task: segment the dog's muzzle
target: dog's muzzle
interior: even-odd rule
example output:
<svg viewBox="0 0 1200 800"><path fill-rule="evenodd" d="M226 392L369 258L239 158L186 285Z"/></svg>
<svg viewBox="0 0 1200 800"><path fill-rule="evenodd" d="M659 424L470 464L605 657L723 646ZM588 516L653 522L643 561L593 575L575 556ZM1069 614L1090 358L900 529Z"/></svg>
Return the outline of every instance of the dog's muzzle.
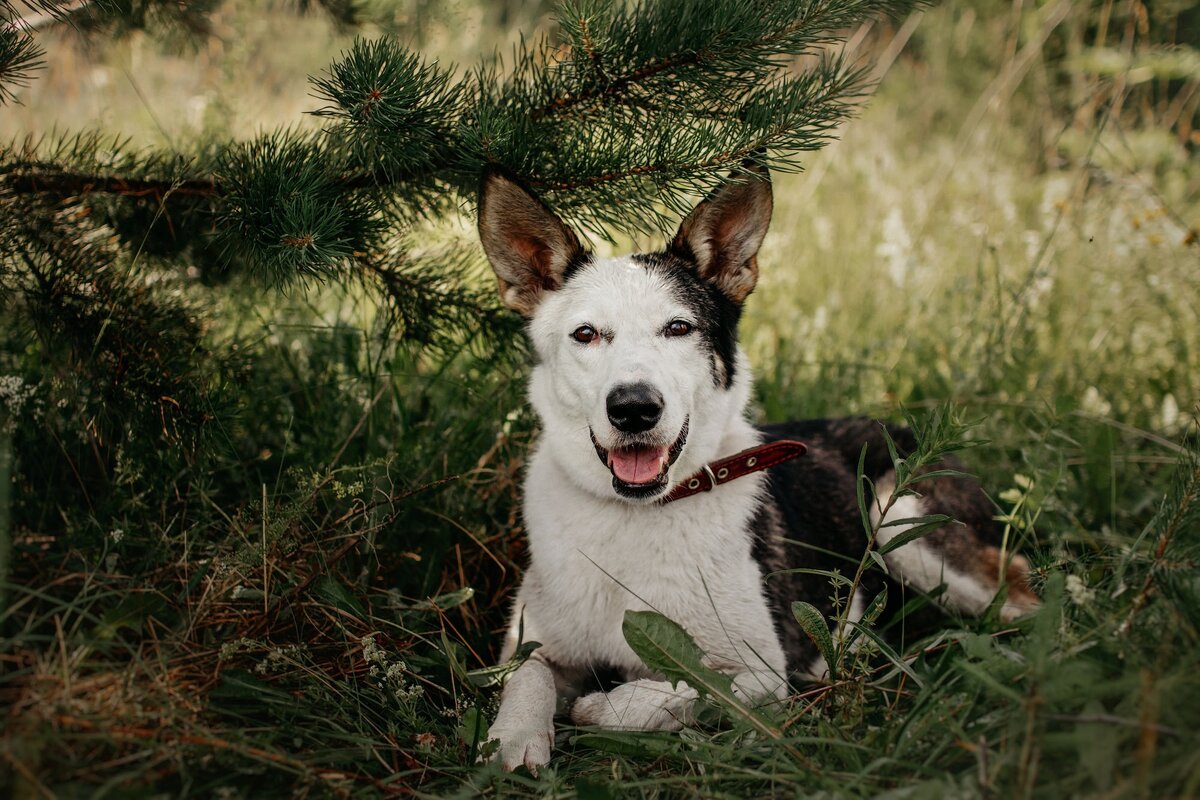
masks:
<svg viewBox="0 0 1200 800"><path fill-rule="evenodd" d="M600 460L611 472L614 491L620 496L631 499L646 499L655 497L665 491L668 485L668 471L678 458L686 442L690 422L686 417L675 442L668 446L640 442L609 449L603 447L589 427L592 443Z"/></svg>

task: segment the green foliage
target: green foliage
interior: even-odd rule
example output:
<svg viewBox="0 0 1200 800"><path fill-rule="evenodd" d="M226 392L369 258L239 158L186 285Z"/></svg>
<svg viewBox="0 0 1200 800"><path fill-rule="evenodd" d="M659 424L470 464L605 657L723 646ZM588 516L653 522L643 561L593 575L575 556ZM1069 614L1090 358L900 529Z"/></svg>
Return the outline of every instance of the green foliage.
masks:
<svg viewBox="0 0 1200 800"><path fill-rule="evenodd" d="M340 163L324 158L320 143L300 134L280 131L222 153L216 169L223 192L223 207L217 218L217 228L230 251L229 260L236 263L240 255L265 275L281 281L299 274L331 276L350 262L356 252L368 249L370 241L385 230L371 198L361 193L343 193Z"/></svg>
<svg viewBox="0 0 1200 800"><path fill-rule="evenodd" d="M430 174L453 159L451 148L459 119L465 114L469 84L452 82L451 74L387 39L372 41L359 39L330 69L328 75L311 81L318 97L332 104L313 113L336 120L326 131L333 139L348 142L354 151L350 158L354 168L375 175L381 182L394 183Z"/></svg>
<svg viewBox="0 0 1200 800"><path fill-rule="evenodd" d="M43 54L32 37L14 28L5 27L0 29L0 104L6 104L15 100L14 87L27 86L33 74L44 63L40 60ZM1 24L4 17L0 17Z"/></svg>

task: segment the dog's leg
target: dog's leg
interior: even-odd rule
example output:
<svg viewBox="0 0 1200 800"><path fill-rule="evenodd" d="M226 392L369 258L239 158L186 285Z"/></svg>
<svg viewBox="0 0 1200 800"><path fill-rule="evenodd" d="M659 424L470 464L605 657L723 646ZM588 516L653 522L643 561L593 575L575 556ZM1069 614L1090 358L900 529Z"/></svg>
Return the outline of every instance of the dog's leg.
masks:
<svg viewBox="0 0 1200 800"><path fill-rule="evenodd" d="M536 658L528 658L508 679L503 690L500 707L496 719L489 729L489 741L498 741L498 747L492 758L500 760L505 770L510 771L523 764L536 776L538 768L549 762L554 736L553 719L557 697L555 674L549 665Z"/></svg>
<svg viewBox="0 0 1200 800"><path fill-rule="evenodd" d="M733 679L733 689L735 697L745 704L752 706L759 705L772 700L782 700L787 696L789 689L787 682L782 675L783 671L759 670L747 670L734 674Z"/></svg>
<svg viewBox="0 0 1200 800"><path fill-rule="evenodd" d="M593 725L607 729L628 730L658 730L675 731L695 721L694 706L698 699L698 692L684 681L673 686L668 680L640 679L625 683L607 692L590 693L576 701L571 710L572 720L579 725ZM781 699L786 696L788 687L779 674L765 670L746 670L733 675L733 691L736 698L747 705L756 705L767 699Z"/></svg>
<svg viewBox="0 0 1200 800"><path fill-rule="evenodd" d="M596 692L583 696L574 703L571 712L572 720L579 725L589 725L618 730L658 730L677 731L694 720L694 703L698 698L698 693L683 681L674 686L667 680L639 679L625 683L607 692Z"/></svg>
<svg viewBox="0 0 1200 800"><path fill-rule="evenodd" d="M986 610L1004 582L1008 591L999 617L1006 622L1036 610L1041 603L1028 584L1029 562L1024 556L1010 552L1005 553L984 534L983 527L993 524L987 499L978 487L963 479L942 477L919 483L915 487L922 496L907 495L896 499L883 517L882 522L942 513L960 520L960 524L951 524L889 552L883 559L900 580L923 592L930 592L944 583L947 588L937 601L948 609L977 616ZM890 472L876 482L877 498L885 506L894 488L894 475ZM882 545L911 526L878 527L877 544ZM871 508L871 524L880 526L880 506Z"/></svg>

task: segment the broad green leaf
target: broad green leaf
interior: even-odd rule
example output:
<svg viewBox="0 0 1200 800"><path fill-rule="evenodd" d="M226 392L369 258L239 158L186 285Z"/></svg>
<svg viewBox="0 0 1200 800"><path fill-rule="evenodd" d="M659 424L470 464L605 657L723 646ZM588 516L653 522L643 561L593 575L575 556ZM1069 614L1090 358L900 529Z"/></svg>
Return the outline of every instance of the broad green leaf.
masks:
<svg viewBox="0 0 1200 800"><path fill-rule="evenodd" d="M430 606L443 611L456 607L472 599L474 595L474 589L471 587L464 587L464 588L432 598L428 601Z"/></svg>
<svg viewBox="0 0 1200 800"><path fill-rule="evenodd" d="M341 581L334 577L327 575L317 580L313 586L313 593L340 610L347 612L361 618L366 618L367 614L359 601Z"/></svg>
<svg viewBox="0 0 1200 800"><path fill-rule="evenodd" d="M487 741L488 725L485 714L476 706L471 706L464 711L458 730L460 740L470 748L470 761L474 760L476 750L481 743Z"/></svg>
<svg viewBox="0 0 1200 800"><path fill-rule="evenodd" d="M122 629L127 629L136 634L141 632L146 620L157 613L163 606L162 598L150 592L136 592L126 596L115 606L105 613L95 628L94 635L99 639L106 640L115 638Z"/></svg>
<svg viewBox="0 0 1200 800"><path fill-rule="evenodd" d="M627 610L624 615L623 633L627 643L649 668L664 675L666 679L675 684L683 680L702 696L709 698L762 733L776 740L783 738L782 732L766 718L740 701L734 694L730 677L705 666L702 662L702 652L688 633L679 625L656 612ZM797 759L806 760L803 755L785 742L784 748Z"/></svg>
<svg viewBox="0 0 1200 800"><path fill-rule="evenodd" d="M829 667L829 676L831 680L836 680L837 676L836 655L834 644L828 625L822 614L812 605L803 601L794 601L791 607L792 613L804 632L817 648Z"/></svg>
<svg viewBox="0 0 1200 800"><path fill-rule="evenodd" d="M730 678L703 665L703 653L683 627L655 611L625 611L623 623L623 634L628 644L648 668L660 673L674 685L683 680L703 694L705 689L692 681L701 676L707 678L700 683L718 683L726 694L732 692Z"/></svg>

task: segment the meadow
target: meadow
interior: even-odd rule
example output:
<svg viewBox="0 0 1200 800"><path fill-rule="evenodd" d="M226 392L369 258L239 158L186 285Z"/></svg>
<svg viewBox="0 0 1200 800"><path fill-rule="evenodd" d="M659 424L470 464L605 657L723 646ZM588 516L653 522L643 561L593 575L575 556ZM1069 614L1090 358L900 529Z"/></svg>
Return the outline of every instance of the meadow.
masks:
<svg viewBox="0 0 1200 800"><path fill-rule="evenodd" d="M776 211L741 335L756 374L756 413L762 421L856 414L915 421L958 442L1014 541L1031 559L1044 608L1016 624L950 617L940 632L891 647L869 636L845 657L835 681L797 687L787 702L750 720L718 702L681 734L606 732L563 727L553 763L536 777L474 762L498 698L498 635L525 559L519 508L521 466L538 427L522 395L528 358L515 317L422 348L392 335L378 297L353 282L267 287L245 276L218 281L145 267L146 282L172 285L204 319L204 360L218 389L204 443L184 461L117 453L98 477L72 478L92 455L87 420L43 399L73 378L8 347L0 355L0 528L13 547L0 614L0 787L11 797L515 796L544 797L1194 797L1200 794L1200 345L1200 42L1200 5L952 0L897 21L854 30L845 45L872 69L879 85L834 143L810 156L802 173L776 175ZM353 39L324 18L232 1L217 16L218 37L191 51L139 36L82 46L70 33L48 34L49 68L0 118L0 138L90 125L163 147L289 125L318 125L307 81ZM548 24L540 7L412 3L392 23L406 43L460 64ZM409 237L422 252L452 254L467 285L492 291L467 204L456 215L420 224ZM599 251L660 248L663 238L593 235ZM886 599L890 608L930 602L914 593ZM285 28L289 47L270 46Z"/></svg>

